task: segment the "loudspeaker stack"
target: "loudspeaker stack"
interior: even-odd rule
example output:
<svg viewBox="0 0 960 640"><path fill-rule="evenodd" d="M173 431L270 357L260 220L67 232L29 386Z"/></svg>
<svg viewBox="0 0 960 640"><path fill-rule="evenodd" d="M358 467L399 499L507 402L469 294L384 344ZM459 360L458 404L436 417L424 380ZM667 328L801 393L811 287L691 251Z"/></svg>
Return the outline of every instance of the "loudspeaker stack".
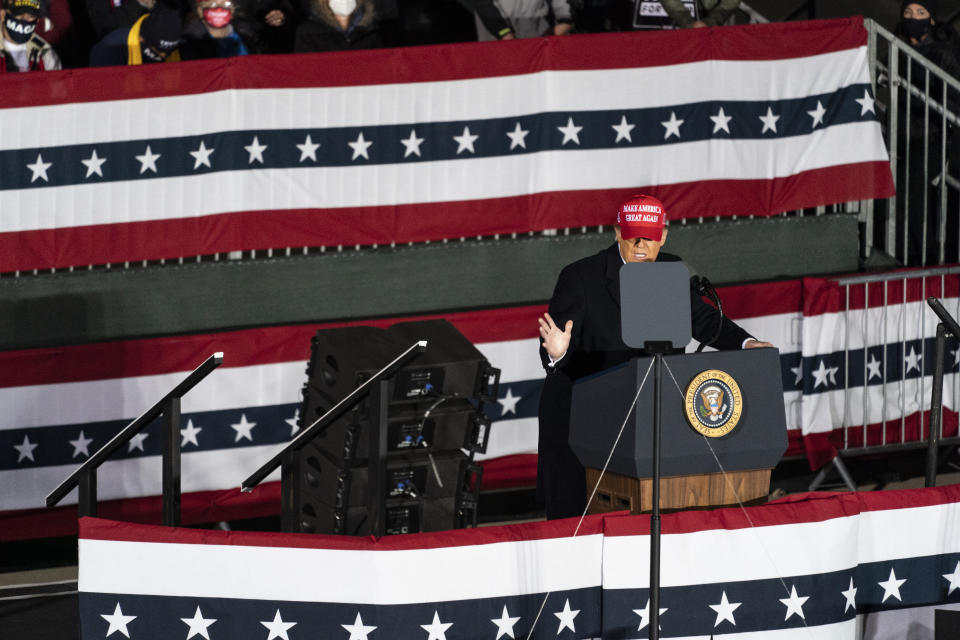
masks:
<svg viewBox="0 0 960 640"><path fill-rule="evenodd" d="M363 326L321 330L314 335L300 412L300 426L305 429L396 356L421 339L428 341L427 350L390 379L386 400L386 447L371 447L371 439L378 442L380 424L368 398L323 431L298 452L298 475L283 480L295 485L285 492L285 528L292 531L359 535L376 534L373 522L383 523L379 533L392 534L436 531L475 525L481 469L473 460L475 454L485 452L490 423L482 410L482 403L496 398L499 374L476 348L446 320L399 323L385 329Z"/></svg>

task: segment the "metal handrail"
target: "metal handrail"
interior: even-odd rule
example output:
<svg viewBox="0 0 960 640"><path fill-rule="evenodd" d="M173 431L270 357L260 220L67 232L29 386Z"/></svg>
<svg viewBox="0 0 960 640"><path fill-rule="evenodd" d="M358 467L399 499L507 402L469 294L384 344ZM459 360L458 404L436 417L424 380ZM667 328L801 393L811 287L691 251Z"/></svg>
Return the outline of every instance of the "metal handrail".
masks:
<svg viewBox="0 0 960 640"><path fill-rule="evenodd" d="M960 116L954 113L940 103L937 99L933 99L913 84L909 84L902 80L892 82L892 84L899 87L903 87L910 92L911 95L921 101L928 107L940 115L944 116L951 124L956 125L960 124ZM887 66L877 61L877 68L884 73L890 72ZM931 71L938 69L938 67L934 67ZM960 92L960 87L956 89Z"/></svg>
<svg viewBox="0 0 960 640"><path fill-rule="evenodd" d="M180 399L223 362L223 352L216 352L208 358L161 399L125 427L81 465L52 491L47 496L45 502L47 507L55 506L75 487L79 486L80 491L78 511L80 516L96 514L96 474L98 469L109 457L161 414L165 416L165 431L172 432L174 437L164 436L163 475L164 524L177 524L179 520L180 477L179 472L179 429ZM175 447L168 446L171 440Z"/></svg>
<svg viewBox="0 0 960 640"><path fill-rule="evenodd" d="M915 50L911 44L871 19L864 19L864 25L868 32L868 59L875 86L883 85L888 91L877 94L876 112L882 113L891 169L898 190L878 211L876 221L872 212L865 221L867 233L864 251L867 256L873 248L874 227L878 225L884 231L876 246L905 264L918 262L922 264L951 262L957 259L956 249L947 233L949 190L957 188L956 169L951 161L950 128L960 126L960 117L953 99L960 94L960 81L935 65L932 61Z"/></svg>
<svg viewBox="0 0 960 640"><path fill-rule="evenodd" d="M741 11L747 15L750 20L751 24L764 24L769 23L769 19L758 11L750 6L746 2L741 2L737 8L738 11Z"/></svg>
<svg viewBox="0 0 960 640"><path fill-rule="evenodd" d="M946 275L952 275L960 273L960 266L941 267L889 272L839 278L832 278L833 281L842 286L906 279L915 279Z"/></svg>
<svg viewBox="0 0 960 640"><path fill-rule="evenodd" d="M949 86L960 92L960 80L954 77L943 70L935 63L915 50L910 44L903 40L898 36L870 18L865 18L864 23L868 31L872 31L882 36L889 41L896 50L903 51L910 57L915 59L928 69L934 75Z"/></svg>

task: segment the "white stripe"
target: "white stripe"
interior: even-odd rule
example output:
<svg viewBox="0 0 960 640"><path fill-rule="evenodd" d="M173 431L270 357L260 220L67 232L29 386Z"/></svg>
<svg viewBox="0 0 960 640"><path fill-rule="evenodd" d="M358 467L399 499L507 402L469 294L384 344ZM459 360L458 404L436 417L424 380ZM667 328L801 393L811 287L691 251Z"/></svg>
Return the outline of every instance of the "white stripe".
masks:
<svg viewBox="0 0 960 640"><path fill-rule="evenodd" d="M803 352L806 357L842 351L846 347L852 350L864 348L864 340L870 346L896 343L923 338L931 338L935 336L938 318L923 300L904 304L892 304L886 307L871 307L864 313L863 309L827 313L803 317ZM940 301L951 313L960 308L960 298L944 298ZM891 288L900 289L900 281L893 281ZM872 303L880 302L871 298Z"/></svg>
<svg viewBox="0 0 960 640"><path fill-rule="evenodd" d="M960 552L960 502L940 505L902 509L893 509L864 512L860 514L861 525L858 551L861 563L880 562L898 558L912 558Z"/></svg>
<svg viewBox="0 0 960 640"><path fill-rule="evenodd" d="M0 430L115 420L131 420L142 413L184 378L188 372L173 373L77 382L0 388L0 406L5 407L0 419ZM186 413L299 403L301 399L300 390L305 381L304 361L299 361L219 368L183 398L182 411ZM492 364L502 370L501 383L543 378L544 374L537 351L537 339L483 343L476 346Z"/></svg>
<svg viewBox="0 0 960 640"><path fill-rule="evenodd" d="M841 571L864 563L959 552L960 545L960 504L875 511L823 521L729 530L722 529L680 534L664 534L662 540L661 583L664 587L766 579ZM604 588L647 588L649 580L649 536L606 537L604 545Z"/></svg>
<svg viewBox="0 0 960 640"><path fill-rule="evenodd" d="M802 311L760 316L735 320L745 331L760 340L770 342L776 346L782 355L800 351L802 347L802 330L803 320Z"/></svg>
<svg viewBox="0 0 960 640"><path fill-rule="evenodd" d="M802 406L803 396L802 391L792 391L784 392L784 401L786 426L788 430L794 430L801 429L802 425Z"/></svg>
<svg viewBox="0 0 960 640"><path fill-rule="evenodd" d="M189 445L182 455L182 492L189 492L238 488L241 482L275 454L283 444L197 452L189 452ZM106 461L98 472L98 497L99 501L157 495L161 494L161 456ZM33 467L0 471L0 510L28 509L45 507L44 499L83 462L78 460L77 464L48 467ZM73 490L59 505L77 504L77 490ZM279 480L279 470L269 475L265 482Z"/></svg>
<svg viewBox="0 0 960 640"><path fill-rule="evenodd" d="M497 421L492 424L486 453L477 455L476 460L485 460L510 455L530 453L536 453L538 448L538 417Z"/></svg>
<svg viewBox="0 0 960 640"><path fill-rule="evenodd" d="M170 596L237 598L305 602L369 603L382 605L461 600L597 587L601 584L602 535L417 550L367 551L126 542L80 539L79 591ZM343 579L317 579L320 575Z"/></svg>
<svg viewBox="0 0 960 640"><path fill-rule="evenodd" d="M857 520L855 516L814 523L803 523L731 530L713 530L682 534L666 534L662 536L661 585L665 587L753 580L836 571L857 565ZM649 536L606 537L604 551L604 583L606 588L647 588L649 581Z"/></svg>
<svg viewBox="0 0 960 640"><path fill-rule="evenodd" d="M476 348L487 358L492 365L502 370L500 384L545 378L545 373L539 357L539 338L533 338L523 339L475 344ZM538 330L536 324L533 320L529 328L530 335L535 335Z"/></svg>
<svg viewBox="0 0 960 640"><path fill-rule="evenodd" d="M0 417L0 430L115 420L132 420L144 412L187 376L188 371L165 374L80 382L0 388L0 407L5 408ZM183 398L182 409L184 413L296 403L301 401L300 389L305 381L304 360L242 367L223 367L215 371Z"/></svg>
<svg viewBox="0 0 960 640"><path fill-rule="evenodd" d="M262 129L267 121L271 129L346 127L480 119L526 115L552 111L631 109L676 105L705 100L763 101L802 98L809 95L830 93L848 85L868 83L865 46L820 55L771 61L714 60L644 68L576 71L551 71L480 79L308 89L262 89L232 90L182 96L5 109L0 124L0 150L19 148L26 142L19 132L30 131L29 145L39 147L210 134L217 131Z"/></svg>
<svg viewBox="0 0 960 640"><path fill-rule="evenodd" d="M356 207L456 201L519 196L543 192L620 188L693 182L706 179L772 179L836 165L888 160L877 122L865 121L829 127L804 136L764 140L710 140L641 148L547 151L522 155L404 164L218 172L201 175L5 191L4 197L16 211L32 212L28 215L0 217L0 233L72 226L186 218L237 211ZM117 162L137 162L132 158L113 158ZM370 185L366 190L351 187L356 184ZM219 149L224 154L243 150Z"/></svg>

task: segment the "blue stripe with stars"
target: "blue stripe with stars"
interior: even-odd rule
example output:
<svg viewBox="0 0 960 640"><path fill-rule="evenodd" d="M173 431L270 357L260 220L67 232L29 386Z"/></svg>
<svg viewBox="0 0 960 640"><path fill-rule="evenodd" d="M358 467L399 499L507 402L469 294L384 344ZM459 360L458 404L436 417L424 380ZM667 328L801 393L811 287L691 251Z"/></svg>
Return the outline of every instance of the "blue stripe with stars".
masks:
<svg viewBox="0 0 960 640"><path fill-rule="evenodd" d="M857 349L802 357L802 381L797 383L797 372L792 367L783 373L786 388L796 389L802 388L804 395L813 395L841 389L863 387L865 378L867 386L875 386L933 375L935 366L936 338L930 337ZM955 337L947 339L947 355L944 369L947 374L958 371L958 360L948 354L957 352L960 345Z"/></svg>
<svg viewBox="0 0 960 640"><path fill-rule="evenodd" d="M0 151L0 190L23 189L197 175L205 173L259 169L281 169L428 162L566 150L591 150L644 147L718 139L751 140L784 138L807 135L815 130L875 119L870 84L853 84L829 93L776 101L715 100L644 109L549 112L504 118L315 129L224 131L200 135Z"/></svg>
<svg viewBox="0 0 960 640"><path fill-rule="evenodd" d="M429 638L480 638L492 640L497 637L498 629L512 629L512 634L499 637L527 638L545 593L453 601L392 605L372 605L360 603L323 603L214 598L167 597L80 592L81 629L83 638L103 638L110 628L110 619L123 620L116 616L118 603L121 616L137 615L126 625L131 638L142 640L162 640L185 637L191 625L183 619L195 619L198 606L203 620L216 619L205 627L212 638L264 640L268 635L277 638L269 629L286 629L290 640L306 637L340 639L357 638L407 640L425 640ZM601 636L600 587L552 592L532 637L538 640L554 640L558 638L592 638ZM363 627L377 627L366 635L354 636L348 628L357 625L358 615ZM563 612L568 601L570 624L558 630L564 622L554 612ZM324 581L349 580L351 576L317 576ZM470 576L464 574L463 578L468 584ZM437 629L434 634L425 626Z"/></svg>
<svg viewBox="0 0 960 640"><path fill-rule="evenodd" d="M943 576L952 572L960 559L960 553L947 554L860 564L850 569L822 573L755 580L669 587L661 589L661 609L667 608L660 621L663 637L686 636L708 637L712 634L761 632L835 624L851 620L858 614L960 601L960 588L947 594L950 584ZM633 611L643 608L649 596L649 589L604 589L603 596L604 640L635 638L640 617Z"/></svg>
<svg viewBox="0 0 960 640"><path fill-rule="evenodd" d="M286 629L292 639L306 633L325 638L354 638L353 632L363 627L369 640L384 636L401 640L423 640L435 624L438 638L495 638L502 629L510 629L515 637L527 637L546 594L540 593L451 601L385 605L198 597L152 596L80 591L82 638L101 638L116 625L125 624L130 636L144 640L178 637L200 625L214 637L262 639L272 629ZM786 629L814 628L852 621L857 615L960 602L960 552L864 563L851 568L821 573L754 580L665 587L661 589L661 637L706 637L728 633L769 633L772 639ZM602 589L598 587L551 592L531 637L539 639L602 637L606 640L646 637L650 589ZM352 576L327 576L319 579L334 581Z"/></svg>

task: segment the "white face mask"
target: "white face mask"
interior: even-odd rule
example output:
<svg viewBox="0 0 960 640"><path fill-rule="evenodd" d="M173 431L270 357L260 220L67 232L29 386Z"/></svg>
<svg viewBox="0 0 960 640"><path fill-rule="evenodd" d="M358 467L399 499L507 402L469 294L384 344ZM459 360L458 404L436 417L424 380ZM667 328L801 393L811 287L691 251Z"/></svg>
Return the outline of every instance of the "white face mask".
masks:
<svg viewBox="0 0 960 640"><path fill-rule="evenodd" d="M341 16L349 16L355 9L357 5L357 0L329 0L329 5L334 14Z"/></svg>

